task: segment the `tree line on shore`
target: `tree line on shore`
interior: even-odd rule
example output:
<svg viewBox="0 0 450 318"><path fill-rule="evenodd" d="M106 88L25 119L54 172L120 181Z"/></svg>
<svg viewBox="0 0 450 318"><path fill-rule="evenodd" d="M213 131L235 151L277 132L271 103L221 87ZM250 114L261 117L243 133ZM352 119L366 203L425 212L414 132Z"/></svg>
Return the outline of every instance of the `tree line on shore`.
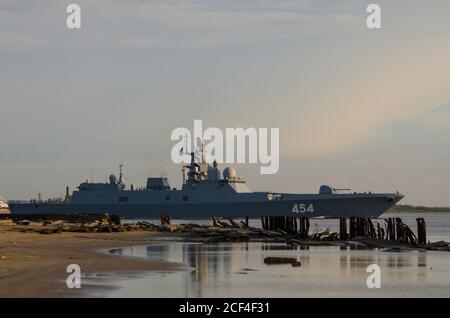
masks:
<svg viewBox="0 0 450 318"><path fill-rule="evenodd" d="M390 209L389 208L388 213L398 213L417 212L450 212L450 207L434 207L416 206L405 204L397 204Z"/></svg>

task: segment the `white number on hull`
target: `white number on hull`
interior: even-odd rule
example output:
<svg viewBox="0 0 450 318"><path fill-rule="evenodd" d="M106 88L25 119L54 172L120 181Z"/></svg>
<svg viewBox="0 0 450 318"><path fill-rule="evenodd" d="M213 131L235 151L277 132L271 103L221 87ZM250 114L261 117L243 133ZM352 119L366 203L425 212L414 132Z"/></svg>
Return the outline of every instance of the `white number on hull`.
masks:
<svg viewBox="0 0 450 318"><path fill-rule="evenodd" d="M314 211L314 209L313 204L309 204L309 205L304 203L300 203L298 204L294 204L293 208L292 208L291 212L296 213L304 213L308 212L313 213Z"/></svg>

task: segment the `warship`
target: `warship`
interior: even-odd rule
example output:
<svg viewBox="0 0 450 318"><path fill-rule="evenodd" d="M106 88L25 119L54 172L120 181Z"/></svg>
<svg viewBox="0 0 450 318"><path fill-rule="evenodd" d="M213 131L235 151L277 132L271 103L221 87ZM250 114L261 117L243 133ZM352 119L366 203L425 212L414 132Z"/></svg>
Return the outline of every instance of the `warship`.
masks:
<svg viewBox="0 0 450 318"><path fill-rule="evenodd" d="M401 193L342 193L327 185L320 186L319 192L314 194L300 194L269 192L251 192L245 180L238 176L234 168L226 167L221 174L216 161L211 164L206 161L202 150L200 156L191 151L191 163L182 167L183 181L181 189L171 188L168 179L163 177L148 177L146 187L126 186L123 178L122 163L119 167L119 177L110 174L109 182L97 183L85 181L70 195L67 187L65 199L44 201L39 199L25 202L8 202L11 214L104 214L117 215L124 218L157 218L162 215L178 218L210 217L214 216L227 218L238 217L285 216L328 217L332 218L356 216L367 217L378 217L403 198Z"/></svg>

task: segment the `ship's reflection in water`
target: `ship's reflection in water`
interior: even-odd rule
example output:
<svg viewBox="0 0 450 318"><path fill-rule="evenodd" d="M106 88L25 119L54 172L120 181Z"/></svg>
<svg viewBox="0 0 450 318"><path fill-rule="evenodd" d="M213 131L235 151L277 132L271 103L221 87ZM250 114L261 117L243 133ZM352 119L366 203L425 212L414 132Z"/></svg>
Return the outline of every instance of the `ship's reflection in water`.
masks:
<svg viewBox="0 0 450 318"><path fill-rule="evenodd" d="M232 243L210 244L177 243L154 245L116 249L111 252L118 255L144 257L153 260L161 260L182 263L188 266L185 270L166 272L152 272L139 279L126 280L119 283L122 288L114 292L111 296L124 297L387 297L396 296L401 297L450 296L450 254L439 252L410 251L406 252L384 252L380 250L358 249L334 246L316 246L304 247L270 243ZM369 274L366 270L369 264L378 264L381 268L381 289L368 289L366 283ZM289 265L264 265L264 258L269 256L295 257L302 263L301 267L293 267Z"/></svg>

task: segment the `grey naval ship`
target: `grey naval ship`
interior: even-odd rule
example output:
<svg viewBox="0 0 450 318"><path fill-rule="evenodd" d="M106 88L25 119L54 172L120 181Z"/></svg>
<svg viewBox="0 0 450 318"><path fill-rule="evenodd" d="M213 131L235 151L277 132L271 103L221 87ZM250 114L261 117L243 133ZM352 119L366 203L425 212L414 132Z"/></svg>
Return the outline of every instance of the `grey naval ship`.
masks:
<svg viewBox="0 0 450 318"><path fill-rule="evenodd" d="M403 198L401 193L341 193L329 186L322 185L317 194L299 194L268 192L251 192L243 178L238 177L235 168L227 167L221 173L216 162L210 164L204 160L203 154L197 156L191 152L191 163L182 167L183 183L181 189L171 188L167 178L159 177L149 177L145 187L139 188L132 185L128 190L124 182L121 164L118 178L114 175L109 176L109 183L83 182L70 196L67 188L66 199L48 201L36 200L25 202L9 202L9 208L12 214L104 214L117 215L124 218L154 218L165 215L175 218L206 217L216 216L229 218L234 217L286 216L329 217L348 217L352 216L371 217L378 217Z"/></svg>

